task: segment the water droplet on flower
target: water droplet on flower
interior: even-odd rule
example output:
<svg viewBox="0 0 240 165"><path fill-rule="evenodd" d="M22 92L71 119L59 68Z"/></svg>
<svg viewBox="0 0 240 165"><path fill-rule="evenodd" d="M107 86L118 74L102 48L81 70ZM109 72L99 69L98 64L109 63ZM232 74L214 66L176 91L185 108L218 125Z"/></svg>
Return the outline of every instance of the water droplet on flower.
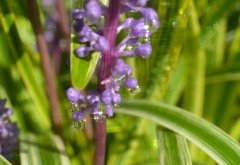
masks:
<svg viewBox="0 0 240 165"><path fill-rule="evenodd" d="M105 121L106 117L105 110L105 106L102 104L100 104L98 113L96 114L94 114L93 118L95 121L96 122L101 122Z"/></svg>
<svg viewBox="0 0 240 165"><path fill-rule="evenodd" d="M150 40L149 36L144 36L146 37L140 37L139 39L139 43L149 43L150 41Z"/></svg>
<svg viewBox="0 0 240 165"><path fill-rule="evenodd" d="M80 106L78 102L74 102L76 103L71 103L71 108L72 112L74 112L80 110Z"/></svg>
<svg viewBox="0 0 240 165"><path fill-rule="evenodd" d="M84 130L86 127L86 123L85 119L81 121L74 121L73 124L74 128L80 130Z"/></svg>
<svg viewBox="0 0 240 165"><path fill-rule="evenodd" d="M137 86L133 88L130 88L128 89L131 93L136 94L134 93L139 93L141 90L142 89L138 86Z"/></svg>
<svg viewBox="0 0 240 165"><path fill-rule="evenodd" d="M113 104L113 107L119 107L120 105L120 103L116 104Z"/></svg>
<svg viewBox="0 0 240 165"><path fill-rule="evenodd" d="M126 80L126 75L121 75L123 76L114 76L113 78L116 84L118 85L122 85Z"/></svg>

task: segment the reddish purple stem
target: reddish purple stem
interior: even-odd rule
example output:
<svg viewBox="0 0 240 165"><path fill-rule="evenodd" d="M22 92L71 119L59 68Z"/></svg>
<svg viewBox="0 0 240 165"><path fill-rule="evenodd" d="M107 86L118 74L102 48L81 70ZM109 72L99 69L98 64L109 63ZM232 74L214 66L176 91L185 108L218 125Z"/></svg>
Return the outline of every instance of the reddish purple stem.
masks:
<svg viewBox="0 0 240 165"><path fill-rule="evenodd" d="M101 66L98 79L98 89L99 93L101 93L105 90L105 86L100 84L102 83L100 82L107 78L111 75L111 68L113 64L114 60L114 49L117 32L118 22L119 22L120 10L120 0L110 0L109 6L106 18L104 33L105 38L106 38L109 43L110 49L108 52L103 54L102 57ZM106 121L101 121L103 122L96 122L95 126L96 130L95 136L96 146L95 153L95 157L94 162L95 160L95 165L104 165L105 163L106 142Z"/></svg>

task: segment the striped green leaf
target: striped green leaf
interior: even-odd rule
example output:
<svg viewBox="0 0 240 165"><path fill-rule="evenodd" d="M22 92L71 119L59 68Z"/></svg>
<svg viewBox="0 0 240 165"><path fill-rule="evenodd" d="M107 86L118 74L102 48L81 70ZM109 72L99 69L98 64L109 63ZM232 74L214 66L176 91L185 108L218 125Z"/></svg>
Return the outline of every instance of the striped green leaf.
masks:
<svg viewBox="0 0 240 165"><path fill-rule="evenodd" d="M157 103L144 100L129 100L127 101L123 101L122 107L118 111L118 112L136 116L145 118L155 122L181 135L198 146L201 149L209 155L216 161L220 164L238 164L240 161L240 145L236 141L223 131L217 127L203 119L196 116L184 110L174 106L162 103Z"/></svg>
<svg viewBox="0 0 240 165"><path fill-rule="evenodd" d="M190 154L188 148L187 143L185 138L167 129L161 128L163 127L158 127L157 130L157 136L159 153L160 165L190 165L192 164Z"/></svg>
<svg viewBox="0 0 240 165"><path fill-rule="evenodd" d="M74 43L72 40L71 47L71 78L72 84L75 88L80 89L82 89L87 85L93 74L99 58L99 53L96 52L91 54L86 58L78 58L75 53L75 51L80 44Z"/></svg>
<svg viewBox="0 0 240 165"><path fill-rule="evenodd" d="M52 135L46 136L48 135L42 136L31 134L25 134L20 137L20 160L21 164L28 165L70 165L70 162L68 157L65 151L65 149L64 145L62 141L58 136Z"/></svg>
<svg viewBox="0 0 240 165"><path fill-rule="evenodd" d="M96 52L89 54L87 58L81 58L77 57L75 52L76 50L80 45L80 44L77 40L77 36L76 36L74 31L72 28L71 41L71 53L70 51L71 61L70 63L71 67L71 81L73 86L78 89L82 89L87 85L93 74L99 58L99 54L100 53ZM83 1L81 0L76 0L73 4L73 9L80 8L82 7Z"/></svg>

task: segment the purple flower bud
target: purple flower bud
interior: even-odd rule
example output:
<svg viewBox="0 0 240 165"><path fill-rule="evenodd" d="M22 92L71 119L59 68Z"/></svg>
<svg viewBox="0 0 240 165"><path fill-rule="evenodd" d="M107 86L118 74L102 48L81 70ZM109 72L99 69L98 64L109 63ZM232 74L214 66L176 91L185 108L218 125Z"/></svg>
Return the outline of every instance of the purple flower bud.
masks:
<svg viewBox="0 0 240 165"><path fill-rule="evenodd" d="M130 65L126 64L125 69L125 71L129 77L132 73L132 67Z"/></svg>
<svg viewBox="0 0 240 165"><path fill-rule="evenodd" d="M128 88L136 88L138 84L137 80L136 79L132 77L128 77L128 78L125 83L125 86Z"/></svg>
<svg viewBox="0 0 240 165"><path fill-rule="evenodd" d="M118 85L114 85L113 89L114 89L115 92L119 92L120 90L120 86Z"/></svg>
<svg viewBox="0 0 240 165"><path fill-rule="evenodd" d="M75 89L76 88L71 88L73 87L69 88L66 92L66 95L69 101L73 102L77 102L79 100L83 98L83 96L82 96L80 91Z"/></svg>
<svg viewBox="0 0 240 165"><path fill-rule="evenodd" d="M81 32L82 29L85 24L84 24L83 20L78 20L74 22L73 25L74 30L78 33Z"/></svg>
<svg viewBox="0 0 240 165"><path fill-rule="evenodd" d="M140 55L142 58L146 58L151 55L152 49L150 44L148 43L146 44L140 44L136 50L136 53Z"/></svg>
<svg viewBox="0 0 240 165"><path fill-rule="evenodd" d="M97 107L100 102L99 94L94 90L92 90L88 92L86 96L87 101L89 104L93 106L97 105Z"/></svg>
<svg viewBox="0 0 240 165"><path fill-rule="evenodd" d="M141 11L142 14L145 19L153 25L156 30L159 26L159 21L158 16L156 12L156 11L151 8L143 8Z"/></svg>
<svg viewBox="0 0 240 165"><path fill-rule="evenodd" d="M100 100L101 98L101 102L107 105L107 104L111 104L112 100L112 92L109 90L105 90L101 95Z"/></svg>
<svg viewBox="0 0 240 165"><path fill-rule="evenodd" d="M115 106L116 105L120 104L121 100L121 98L120 94L117 93L113 93L112 96L112 102Z"/></svg>
<svg viewBox="0 0 240 165"><path fill-rule="evenodd" d="M96 0L88 0L85 4L84 9L85 7L85 15L86 19L90 21L91 22L93 22L100 18L102 14L101 4Z"/></svg>
<svg viewBox="0 0 240 165"><path fill-rule="evenodd" d="M146 36L149 32L145 27L145 20L142 18L139 19L135 21L133 21L133 23L131 25L132 30L130 34L131 37L141 37Z"/></svg>
<svg viewBox="0 0 240 165"><path fill-rule="evenodd" d="M128 18L125 20L124 21L121 26L124 28L128 28L127 29L131 27L131 25L134 20L133 18Z"/></svg>
<svg viewBox="0 0 240 165"><path fill-rule="evenodd" d="M122 0L124 3L128 3L132 6L141 7L145 6L148 0Z"/></svg>
<svg viewBox="0 0 240 165"><path fill-rule="evenodd" d="M100 36L94 45L93 44L94 49L98 50L96 51L104 52L104 53L108 51L109 49L109 44L107 40L104 38L106 37Z"/></svg>
<svg viewBox="0 0 240 165"><path fill-rule="evenodd" d="M84 118L84 113L81 109L80 111L73 112L72 117L74 121L82 121Z"/></svg>
<svg viewBox="0 0 240 165"><path fill-rule="evenodd" d="M125 74L126 73L125 66L126 65L122 59L118 58L119 59L116 59L114 64L113 65L111 72L112 72L113 76L120 76Z"/></svg>
<svg viewBox="0 0 240 165"><path fill-rule="evenodd" d="M112 106L112 105L109 104L105 106L106 114L109 118L110 117L113 116L114 110Z"/></svg>
<svg viewBox="0 0 240 165"><path fill-rule="evenodd" d="M81 58L85 57L89 54L90 50L90 48L85 46L79 46L76 50L76 55Z"/></svg>
<svg viewBox="0 0 240 165"><path fill-rule="evenodd" d="M84 17L84 10L78 9L77 9L73 11L72 14L73 19L76 19L74 20L79 19L83 19Z"/></svg>

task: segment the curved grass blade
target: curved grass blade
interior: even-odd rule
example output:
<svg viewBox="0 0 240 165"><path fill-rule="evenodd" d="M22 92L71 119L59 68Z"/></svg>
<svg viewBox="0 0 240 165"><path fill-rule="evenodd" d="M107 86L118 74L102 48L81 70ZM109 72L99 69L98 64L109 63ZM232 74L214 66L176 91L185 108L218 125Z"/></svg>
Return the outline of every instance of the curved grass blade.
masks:
<svg viewBox="0 0 240 165"><path fill-rule="evenodd" d="M57 136L53 135L49 136L51 135L40 136L32 134L25 134L20 137L20 160L22 164L27 165L50 165L48 164L55 165L70 165L70 162L65 150L62 140Z"/></svg>
<svg viewBox="0 0 240 165"><path fill-rule="evenodd" d="M167 129L160 127L158 127L157 130L157 136L159 153L160 165L192 165L191 158L188 148L187 143L185 138Z"/></svg>
<svg viewBox="0 0 240 165"><path fill-rule="evenodd" d="M9 2L5 1L0 6L1 13L0 11L0 27L3 31L3 36L8 45L9 53L14 64L16 64L19 73L36 107L37 112L32 111L39 115L41 119L40 123L43 129L41 130L46 130L50 128L51 126L50 119L49 121L48 115L48 111L49 107L46 97L45 97L43 92L40 87L41 86L38 80L38 78L34 72L34 67L28 53L24 50L24 45L21 40L19 34L16 24L15 19L16 19L14 14L9 7L8 3Z"/></svg>
<svg viewBox="0 0 240 165"><path fill-rule="evenodd" d="M10 165L12 164L8 161L0 154L0 165Z"/></svg>
<svg viewBox="0 0 240 165"><path fill-rule="evenodd" d="M220 164L238 164L240 161L240 145L236 141L223 131L214 125L184 110L174 106L162 103L157 103L144 100L124 100L121 108L117 112L136 116L145 118L155 122L181 135L191 141L209 155L216 161Z"/></svg>

